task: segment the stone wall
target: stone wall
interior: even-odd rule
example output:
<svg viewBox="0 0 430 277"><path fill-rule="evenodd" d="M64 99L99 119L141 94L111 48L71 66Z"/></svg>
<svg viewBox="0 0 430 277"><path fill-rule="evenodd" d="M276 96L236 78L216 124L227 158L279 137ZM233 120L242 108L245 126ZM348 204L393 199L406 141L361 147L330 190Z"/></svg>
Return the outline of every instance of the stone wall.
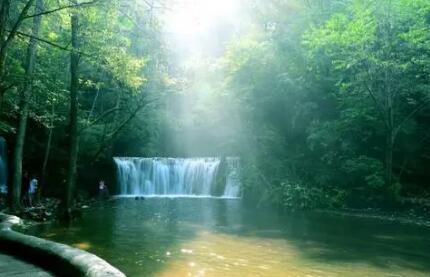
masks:
<svg viewBox="0 0 430 277"><path fill-rule="evenodd" d="M67 245L54 242L16 232L11 228L15 225L21 224L21 220L17 217L4 214L0 214L0 252L11 254L18 258L40 266L56 275L63 276L112 277L124 277L125 275L117 269L102 259L85 251L71 247Z"/></svg>

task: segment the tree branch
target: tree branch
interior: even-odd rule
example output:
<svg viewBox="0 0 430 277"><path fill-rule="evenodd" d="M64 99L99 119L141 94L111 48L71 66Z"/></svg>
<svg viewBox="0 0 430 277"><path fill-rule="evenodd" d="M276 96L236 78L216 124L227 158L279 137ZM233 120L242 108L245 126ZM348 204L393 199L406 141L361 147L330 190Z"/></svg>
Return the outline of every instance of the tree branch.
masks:
<svg viewBox="0 0 430 277"><path fill-rule="evenodd" d="M94 4L98 2L100 0L92 0L94 1L85 2L64 6L38 13L30 15L25 16L24 19L26 19L39 16L50 14L52 13L66 9L78 7Z"/></svg>
<svg viewBox="0 0 430 277"><path fill-rule="evenodd" d="M423 103L409 113L395 129L394 132L394 138L396 137L398 133L406 122L410 119L417 113L423 109L430 103L430 99L426 99Z"/></svg>
<svg viewBox="0 0 430 277"><path fill-rule="evenodd" d="M109 146L107 142L110 141L115 138L118 134L131 120L135 118L138 113L145 107L151 103L153 101L148 101L150 102L144 102L134 109L126 119L122 121L120 125L111 133L107 135L107 141L103 141L101 145L98 150L92 158L93 163L94 163L101 153Z"/></svg>
<svg viewBox="0 0 430 277"><path fill-rule="evenodd" d="M373 101L377 107L377 110L380 115L382 120L383 120L385 125L387 125L387 123L383 112L384 110L384 106L380 103L378 101L376 98L376 97L371 89L366 82L363 82L365 87Z"/></svg>
<svg viewBox="0 0 430 277"><path fill-rule="evenodd" d="M35 0L28 0L28 1L22 10L19 16L11 30L10 30L6 40L5 41L3 47L7 47L8 43L14 38L18 31L18 27L19 28L27 13L34 1Z"/></svg>
<svg viewBox="0 0 430 277"><path fill-rule="evenodd" d="M51 46L58 48L62 50L69 51L71 51L72 50L66 47L55 43L45 39L28 34L17 31L16 34L19 36L27 37L33 39L37 40L41 42L43 42L50 45Z"/></svg>
<svg viewBox="0 0 430 277"><path fill-rule="evenodd" d="M402 164L402 167L398 176L398 178L400 181L403 174L403 173L407 168L408 163L409 163L412 158L412 154L410 153L408 154L407 154ZM416 146L414 150L410 152L417 152L421 148L423 147L423 143L430 137L430 131L427 131L426 133L415 146Z"/></svg>
<svg viewBox="0 0 430 277"><path fill-rule="evenodd" d="M7 85L3 87L0 87L0 95L4 95L8 90L12 88L15 84L12 83L12 84Z"/></svg>
<svg viewBox="0 0 430 277"><path fill-rule="evenodd" d="M106 116L114 112L121 110L120 108L116 107L109 109L104 112L100 115L94 120L88 123L81 131L81 132L85 130L89 127L95 124Z"/></svg>
<svg viewBox="0 0 430 277"><path fill-rule="evenodd" d="M19 36L28 37L47 44L56 48L66 51L71 51L73 50L67 47L68 46L63 46L45 39L28 34L21 32L17 31L16 34ZM81 51L77 51L80 55L88 57L92 57L91 55ZM8 32L10 32L9 30Z"/></svg>
<svg viewBox="0 0 430 277"><path fill-rule="evenodd" d="M159 6L153 5L155 4L154 2L150 2L146 0L143 0L143 1L151 10L154 9L168 9L168 7L167 6L162 4L163 3L156 3L159 4Z"/></svg>

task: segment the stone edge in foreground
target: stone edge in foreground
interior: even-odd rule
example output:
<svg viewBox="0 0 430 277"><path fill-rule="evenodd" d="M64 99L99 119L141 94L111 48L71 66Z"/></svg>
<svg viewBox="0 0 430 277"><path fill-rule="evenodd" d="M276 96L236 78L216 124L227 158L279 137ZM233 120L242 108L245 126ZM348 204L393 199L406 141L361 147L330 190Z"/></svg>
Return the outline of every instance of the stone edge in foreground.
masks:
<svg viewBox="0 0 430 277"><path fill-rule="evenodd" d="M21 220L17 217L0 213L0 250L18 257L40 266L60 276L77 276L100 277L106 276L111 277L126 277L123 273L102 259L95 255L82 250L71 247L70 246L23 234L12 230L12 226L20 224Z"/></svg>

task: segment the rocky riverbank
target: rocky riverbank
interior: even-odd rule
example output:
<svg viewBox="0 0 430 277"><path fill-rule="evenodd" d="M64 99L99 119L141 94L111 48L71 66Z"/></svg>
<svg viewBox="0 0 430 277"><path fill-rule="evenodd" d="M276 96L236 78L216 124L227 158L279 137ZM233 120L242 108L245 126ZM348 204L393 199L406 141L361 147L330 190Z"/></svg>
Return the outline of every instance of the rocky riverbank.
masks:
<svg viewBox="0 0 430 277"><path fill-rule="evenodd" d="M12 227L21 224L22 221L17 217L0 213L0 253L6 253L20 259L25 260L38 265L46 269L51 272L56 276L109 277L125 277L125 275L117 269L104 260L95 255L79 249L66 245L23 234L15 231Z"/></svg>
<svg viewBox="0 0 430 277"><path fill-rule="evenodd" d="M53 220L58 219L60 215L60 205L61 201L56 198L43 198L38 201L34 206L30 207L23 207L20 211L16 212L12 212L7 206L6 196L2 196L0 199L0 212L15 215L25 220L28 220L36 222L45 222ZM82 200L76 201L72 209L72 215L76 218L82 217L82 210L86 209L93 205L97 201L94 199L80 199Z"/></svg>
<svg viewBox="0 0 430 277"><path fill-rule="evenodd" d="M413 224L430 227L430 201L427 199L403 198L401 205L397 208L399 209L387 210L373 208L363 209L349 209L345 208L340 210L333 209L329 209L319 210L320 212L327 213L359 217L372 218L389 221L396 222L404 224Z"/></svg>

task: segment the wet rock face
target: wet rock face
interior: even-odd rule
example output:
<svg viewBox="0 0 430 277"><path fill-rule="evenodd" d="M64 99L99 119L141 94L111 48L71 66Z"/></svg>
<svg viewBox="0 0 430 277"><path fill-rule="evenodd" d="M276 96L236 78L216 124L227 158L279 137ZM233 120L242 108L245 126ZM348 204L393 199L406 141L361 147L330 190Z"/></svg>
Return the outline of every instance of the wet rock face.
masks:
<svg viewBox="0 0 430 277"><path fill-rule="evenodd" d="M0 251L12 254L18 257L39 265L60 276L77 276L100 277L104 276L121 277L126 276L121 272L102 259L85 251L74 248L67 245L53 242L32 236L25 235L14 231L10 228L14 225L21 224L21 219L17 217L4 214L0 214Z"/></svg>
<svg viewBox="0 0 430 277"><path fill-rule="evenodd" d="M11 215L7 215L2 213L0 213L0 231L7 231L11 230L11 227L15 225L18 225L22 223L22 221L19 217Z"/></svg>

